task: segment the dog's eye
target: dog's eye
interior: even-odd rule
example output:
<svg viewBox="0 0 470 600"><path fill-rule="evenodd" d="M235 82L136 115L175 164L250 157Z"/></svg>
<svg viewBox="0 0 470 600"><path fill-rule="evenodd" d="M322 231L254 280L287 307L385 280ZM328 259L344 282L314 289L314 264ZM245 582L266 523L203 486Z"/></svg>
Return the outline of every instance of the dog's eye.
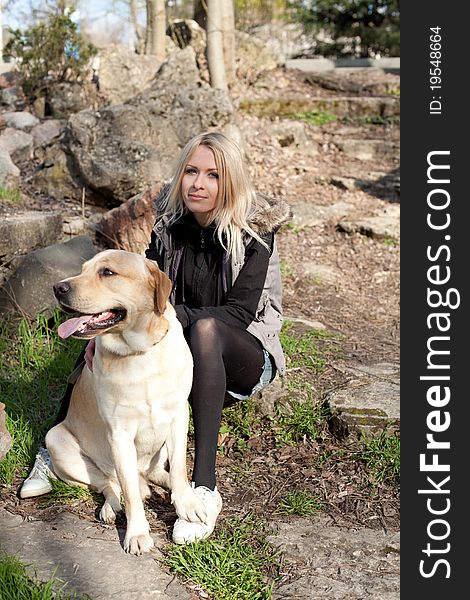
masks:
<svg viewBox="0 0 470 600"><path fill-rule="evenodd" d="M106 277L115 275L117 274L110 269L108 268L103 268L100 273L102 275Z"/></svg>

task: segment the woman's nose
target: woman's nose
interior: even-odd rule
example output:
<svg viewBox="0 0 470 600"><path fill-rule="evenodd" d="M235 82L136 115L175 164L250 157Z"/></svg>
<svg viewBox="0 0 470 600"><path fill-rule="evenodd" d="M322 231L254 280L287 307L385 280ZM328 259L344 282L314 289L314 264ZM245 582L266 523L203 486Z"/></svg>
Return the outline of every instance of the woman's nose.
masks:
<svg viewBox="0 0 470 600"><path fill-rule="evenodd" d="M203 177L201 173L197 174L193 182L193 186L198 189L203 187L204 185L203 181Z"/></svg>

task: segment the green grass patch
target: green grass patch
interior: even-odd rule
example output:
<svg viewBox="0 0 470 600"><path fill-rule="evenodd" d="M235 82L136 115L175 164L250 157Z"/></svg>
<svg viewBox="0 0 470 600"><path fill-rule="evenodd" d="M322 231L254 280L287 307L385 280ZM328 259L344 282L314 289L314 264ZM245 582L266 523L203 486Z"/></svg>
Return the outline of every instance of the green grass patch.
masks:
<svg viewBox="0 0 470 600"><path fill-rule="evenodd" d="M41 506L47 506L57 503L70 505L79 502L84 502L89 500L93 500L101 504L103 503L103 496L94 492L88 488L84 488L77 485L72 485L57 479L50 478L49 480L52 488L51 492L49 493L41 499Z"/></svg>
<svg viewBox="0 0 470 600"><path fill-rule="evenodd" d="M316 343L319 339L332 338L331 334L323 331L318 331L312 330L300 335L294 332L292 321L285 320L280 336L281 344L285 353L288 366L292 368L299 367L306 367L313 370L316 373L320 373L326 368L326 359Z"/></svg>
<svg viewBox="0 0 470 600"><path fill-rule="evenodd" d="M359 458L364 464L370 476L371 481L374 485L387 484L398 489L400 485L400 438L398 434L388 435L385 430L379 437L370 437L363 435L361 439L362 448L359 452Z"/></svg>
<svg viewBox="0 0 470 600"><path fill-rule="evenodd" d="M20 189L16 188L10 189L0 185L0 200L6 203L15 204L20 204L22 201L22 195Z"/></svg>
<svg viewBox="0 0 470 600"><path fill-rule="evenodd" d="M256 414L255 409L255 403L254 398L249 398L244 400L240 400L236 402L231 406L224 408L223 412L221 425L219 430L220 434L228 434L235 442L234 446L237 451L242 452L247 449L247 440L252 436L255 429L259 423L259 419Z"/></svg>
<svg viewBox="0 0 470 600"><path fill-rule="evenodd" d="M78 340L70 340L65 343L59 339L56 332L62 316L57 309L50 320L45 315L40 315L33 320L25 317L18 322L9 322L5 318L0 327L0 401L6 405L6 422L13 439L12 447L5 458L0 464L0 483L11 485L15 475L26 475L28 467L33 463L38 444L43 441L46 432L52 426L58 411L60 400L65 388L67 377L72 371L83 344Z"/></svg>
<svg viewBox="0 0 470 600"><path fill-rule="evenodd" d="M227 519L219 525L212 537L205 541L184 546L172 545L166 548L163 563L186 581L191 582L205 589L214 600L267 600L271 598L273 581L279 565L279 553L265 540L268 532L266 522L248 514L244 519L236 518Z"/></svg>
<svg viewBox="0 0 470 600"><path fill-rule="evenodd" d="M310 111L308 112L300 112L286 115L287 119L288 118L305 121L309 124L316 126L321 126L331 122L337 120L336 116L330 113L321 111Z"/></svg>
<svg viewBox="0 0 470 600"><path fill-rule="evenodd" d="M272 430L278 443L283 444L294 444L302 443L308 440L317 440L323 438L328 415L327 409L318 401L313 398L313 393L310 391L305 399L297 400L290 400L288 409L285 407L276 406L276 416L272 420Z"/></svg>
<svg viewBox="0 0 470 600"><path fill-rule="evenodd" d="M78 596L74 593L71 594L65 593L63 589L65 585L62 581L53 577L50 581L42 582L38 579L36 572L28 565L26 565L15 556L2 554L0 557L0 598L6 600L80 600L88 600L91 598L87 595Z"/></svg>
<svg viewBox="0 0 470 600"><path fill-rule="evenodd" d="M304 516L310 516L321 511L322 507L322 501L317 497L304 490L293 490L286 495L281 501L279 505L279 512L289 515Z"/></svg>

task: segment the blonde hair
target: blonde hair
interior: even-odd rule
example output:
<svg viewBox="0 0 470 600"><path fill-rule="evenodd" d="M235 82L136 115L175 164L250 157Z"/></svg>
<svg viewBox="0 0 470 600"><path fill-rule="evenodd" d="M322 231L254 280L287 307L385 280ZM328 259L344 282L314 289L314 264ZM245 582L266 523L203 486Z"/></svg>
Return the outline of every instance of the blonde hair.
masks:
<svg viewBox="0 0 470 600"><path fill-rule="evenodd" d="M166 216L171 224L188 211L184 203L182 192L182 181L189 159L197 148L201 145L207 146L213 153L218 174L218 192L216 206L209 214L208 223L215 223L218 240L229 256L238 260L243 257L243 233L247 233L267 247L267 245L251 227L248 222L248 217L252 209L255 198L255 192L251 184L240 149L237 144L220 132L210 132L200 134L192 138L184 147L175 166L168 193L163 205L162 217Z"/></svg>

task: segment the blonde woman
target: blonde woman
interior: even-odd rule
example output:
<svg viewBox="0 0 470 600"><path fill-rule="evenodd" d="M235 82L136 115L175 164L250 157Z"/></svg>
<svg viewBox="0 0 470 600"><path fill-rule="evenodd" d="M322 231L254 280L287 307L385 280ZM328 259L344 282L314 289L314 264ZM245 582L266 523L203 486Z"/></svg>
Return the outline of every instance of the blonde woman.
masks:
<svg viewBox="0 0 470 600"><path fill-rule="evenodd" d="M274 233L289 217L290 211L286 204L255 193L249 179L239 147L221 132L198 134L183 148L170 183L164 186L156 201L157 218L145 256L155 261L174 283L171 298L194 358L194 375L190 401L194 421L195 455L192 482L195 492L205 504L207 515L206 523L195 523L177 519L173 532L173 542L183 544L207 538L212 532L222 507L222 500L216 484L216 460L218 433L225 399L237 400L249 397L271 382L277 373L284 374L284 358L279 340L279 332L282 325L280 268ZM21 495L27 497L48 492L48 458L41 449L31 475L22 486ZM62 404L58 423L65 417L71 392L69 388ZM87 349L87 363L92 361L92 343Z"/></svg>

